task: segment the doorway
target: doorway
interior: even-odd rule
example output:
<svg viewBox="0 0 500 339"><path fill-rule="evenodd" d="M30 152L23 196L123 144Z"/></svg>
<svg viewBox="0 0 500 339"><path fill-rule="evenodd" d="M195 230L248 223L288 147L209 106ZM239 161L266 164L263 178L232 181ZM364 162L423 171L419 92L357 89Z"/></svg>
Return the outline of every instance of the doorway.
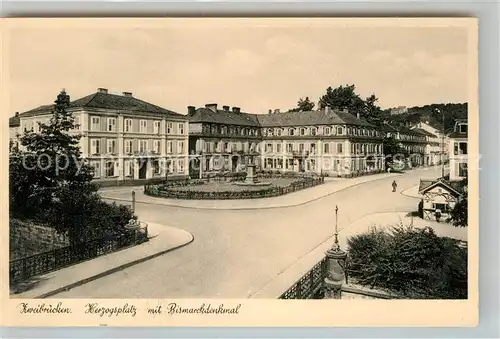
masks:
<svg viewBox="0 0 500 339"><path fill-rule="evenodd" d="M236 172L237 170L238 162L238 158L237 156L233 156L232 159L232 172Z"/></svg>
<svg viewBox="0 0 500 339"><path fill-rule="evenodd" d="M140 158L139 160L138 158L139 168L139 179L146 179L147 175L147 167L148 159L146 158Z"/></svg>

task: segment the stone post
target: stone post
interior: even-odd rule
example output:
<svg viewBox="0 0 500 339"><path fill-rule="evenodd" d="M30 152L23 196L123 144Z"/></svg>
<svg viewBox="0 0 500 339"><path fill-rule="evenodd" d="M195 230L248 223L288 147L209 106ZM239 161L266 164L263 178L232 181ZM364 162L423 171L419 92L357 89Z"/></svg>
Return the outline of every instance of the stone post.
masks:
<svg viewBox="0 0 500 339"><path fill-rule="evenodd" d="M326 255L327 262L326 277L324 278L325 288L324 299L341 299L341 291L342 285L346 277L345 266L347 257L347 253L340 249L338 238L338 207L336 207L335 212L336 216L335 229L335 242L332 248L326 251L325 255Z"/></svg>
<svg viewBox="0 0 500 339"><path fill-rule="evenodd" d="M135 192L136 191L132 190L132 212L135 213Z"/></svg>

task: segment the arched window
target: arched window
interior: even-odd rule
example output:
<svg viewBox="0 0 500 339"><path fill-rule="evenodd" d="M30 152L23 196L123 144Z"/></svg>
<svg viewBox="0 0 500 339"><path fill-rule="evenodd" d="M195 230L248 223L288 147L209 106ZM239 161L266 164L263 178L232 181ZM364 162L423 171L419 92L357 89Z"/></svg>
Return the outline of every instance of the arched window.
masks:
<svg viewBox="0 0 500 339"><path fill-rule="evenodd" d="M330 135L331 131L331 128L329 127L324 127L324 134L326 135Z"/></svg>
<svg viewBox="0 0 500 339"><path fill-rule="evenodd" d="M311 130L311 135L314 136L316 135L317 131L316 127L312 127Z"/></svg>
<svg viewBox="0 0 500 339"><path fill-rule="evenodd" d="M269 136L273 136L274 134L274 130L271 128L268 129L268 134Z"/></svg>
<svg viewBox="0 0 500 339"><path fill-rule="evenodd" d="M305 135L305 128L301 128L300 131L300 135L303 136Z"/></svg>
<svg viewBox="0 0 500 339"><path fill-rule="evenodd" d="M290 136L294 136L295 131L294 128L290 128L289 130L289 134Z"/></svg>

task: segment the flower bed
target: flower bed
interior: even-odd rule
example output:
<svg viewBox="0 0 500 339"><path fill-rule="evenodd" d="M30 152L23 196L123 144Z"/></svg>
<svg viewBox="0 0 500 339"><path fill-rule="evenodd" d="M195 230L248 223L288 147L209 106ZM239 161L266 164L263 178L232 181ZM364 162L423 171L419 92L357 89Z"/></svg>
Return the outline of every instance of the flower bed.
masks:
<svg viewBox="0 0 500 339"><path fill-rule="evenodd" d="M175 199L198 200L214 200L247 199L251 199L271 197L275 197L318 185L324 183L324 178L309 178L299 178L287 185L281 186L274 185L266 187L256 187L252 189L238 187L233 190L209 191L205 191L201 189L197 190L193 189L190 184L190 189L183 189L178 186L173 190L173 186L166 187L161 185L145 185L144 190L145 195Z"/></svg>

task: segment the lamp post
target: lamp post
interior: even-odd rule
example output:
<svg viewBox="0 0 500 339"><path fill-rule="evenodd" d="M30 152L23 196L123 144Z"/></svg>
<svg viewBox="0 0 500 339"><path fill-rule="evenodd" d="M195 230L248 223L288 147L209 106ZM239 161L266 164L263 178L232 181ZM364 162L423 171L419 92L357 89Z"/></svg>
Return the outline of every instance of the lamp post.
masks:
<svg viewBox="0 0 500 339"><path fill-rule="evenodd" d="M345 266L347 257L347 253L341 250L338 239L338 206L335 207L335 236L334 245L330 249L326 251L327 267L326 277L324 278L325 290L324 299L341 299L341 291L342 285L347 276L345 270Z"/></svg>
<svg viewBox="0 0 500 339"><path fill-rule="evenodd" d="M443 179L445 175L444 162L444 147L445 131L445 127L444 123L445 121L444 116L444 112L442 112L438 109L436 107L436 112L441 113L442 113L442 118L441 145L441 176Z"/></svg>

